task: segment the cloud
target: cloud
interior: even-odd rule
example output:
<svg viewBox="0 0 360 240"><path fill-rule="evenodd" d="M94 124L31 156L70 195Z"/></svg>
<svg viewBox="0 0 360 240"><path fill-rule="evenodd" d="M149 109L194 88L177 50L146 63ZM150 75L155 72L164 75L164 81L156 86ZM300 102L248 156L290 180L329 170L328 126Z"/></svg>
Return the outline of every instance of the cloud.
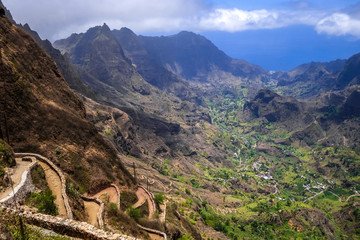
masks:
<svg viewBox="0 0 360 240"><path fill-rule="evenodd" d="M129 1L121 0L105 0L101 1L89 0L25 0L3 0L4 4L13 14L16 21L22 23L29 23L32 28L40 33L41 36L53 40L60 37L66 37L73 32L84 31L90 26L99 25L105 22L114 28L129 27L136 31L154 31L154 29L165 30L177 29L189 18L201 13L210 7L202 0L133 0Z"/></svg>
<svg viewBox="0 0 360 240"><path fill-rule="evenodd" d="M353 18L347 14L343 13L335 13L331 15L320 20L315 27L318 33L324 33L330 35L340 36L347 35L351 35L357 38L360 38L360 20L355 18Z"/></svg>
<svg viewBox="0 0 360 240"><path fill-rule="evenodd" d="M317 21L323 14L314 11L302 12L280 11L270 11L263 9L261 10L247 11L236 9L216 9L215 11L206 16L202 18L199 24L200 28L204 30L218 30L234 32L239 31L247 30L266 29L270 29L279 28L291 25L300 24L313 25L317 23Z"/></svg>
<svg viewBox="0 0 360 240"><path fill-rule="evenodd" d="M218 30L234 32L237 31L241 31L251 29L263 29L279 27L282 25L278 22L279 14L275 12L270 12L266 10L245 11L238 9L217 9L211 13L207 16L202 18L199 23L200 28L207 30Z"/></svg>
<svg viewBox="0 0 360 240"><path fill-rule="evenodd" d="M313 26L319 34L342 35L349 34L360 38L360 22L355 16L359 11L355 13L331 12L313 8L309 1L288 1L290 8L280 10L274 9L261 9L249 11L236 8L218 8L214 5L207 4L208 0L134 0L130 1L120 0L105 0L101 1L85 0L3 0L4 4L11 10L16 21L22 23L29 23L34 30L38 31L41 37L53 40L68 37L72 32L85 32L88 28L106 23L113 29L118 29L122 27L128 27L137 33L144 34L172 32L183 30L198 31L225 31L232 32L248 30L281 28L292 25L303 24Z"/></svg>

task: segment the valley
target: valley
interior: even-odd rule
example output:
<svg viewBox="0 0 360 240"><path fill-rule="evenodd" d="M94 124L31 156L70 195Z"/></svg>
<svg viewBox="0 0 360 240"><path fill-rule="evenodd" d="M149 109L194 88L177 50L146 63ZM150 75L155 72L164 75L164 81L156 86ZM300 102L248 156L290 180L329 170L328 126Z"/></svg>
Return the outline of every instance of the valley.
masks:
<svg viewBox="0 0 360 240"><path fill-rule="evenodd" d="M358 239L360 235L360 60L360 55L356 54L345 60L338 60L326 63L314 62L301 65L288 72L265 70L244 60L232 59L203 36L185 31L170 36L152 37L137 35L128 28L112 30L105 24L51 43L43 39L27 25L17 25L5 9L0 18L0 58L1 94L0 147L0 200L10 192L10 185L4 174L23 167L12 152L29 152L42 155L62 173L63 180L46 163L38 162L42 170L31 171L33 188L20 202L27 211L73 219L75 224L87 222L86 228L107 232L96 236L72 228L70 236L83 238L88 234L93 239L120 239L126 235L142 239ZM15 230L6 226L10 220L0 218L0 232L15 239ZM56 209L52 212L44 212L34 196L52 199L48 203ZM52 229L60 234L66 232L66 223ZM68 208L60 196L63 191L68 195ZM31 217L27 225L35 225Z"/></svg>

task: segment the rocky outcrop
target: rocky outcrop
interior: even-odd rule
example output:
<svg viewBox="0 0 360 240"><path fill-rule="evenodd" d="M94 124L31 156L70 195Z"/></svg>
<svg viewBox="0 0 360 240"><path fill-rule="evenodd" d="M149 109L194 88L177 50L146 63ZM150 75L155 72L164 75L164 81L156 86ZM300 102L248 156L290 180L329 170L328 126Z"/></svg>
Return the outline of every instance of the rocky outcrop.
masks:
<svg viewBox="0 0 360 240"><path fill-rule="evenodd" d="M342 72L340 74L336 81L336 85L338 89L343 89L350 85L360 84L360 53L355 55L354 55L350 58L347 61Z"/></svg>
<svg viewBox="0 0 360 240"><path fill-rule="evenodd" d="M211 81L214 85L218 83L212 79L210 80L210 76L214 71L230 73L234 76L254 79L266 74L267 71L258 66L249 63L243 60L232 59L214 45L211 41L200 35L190 32L183 31L175 35L158 37L150 37L138 36L143 46L154 61L165 68L169 71L179 76L188 80L204 82Z"/></svg>
<svg viewBox="0 0 360 240"><path fill-rule="evenodd" d="M296 129L298 127L304 124L309 119L305 119L305 105L294 98L290 97L281 96L269 89L263 89L258 92L254 99L244 104L243 111L239 113L239 118L242 120L249 121L255 118L265 118L267 121L275 123L280 123L286 126L290 130Z"/></svg>

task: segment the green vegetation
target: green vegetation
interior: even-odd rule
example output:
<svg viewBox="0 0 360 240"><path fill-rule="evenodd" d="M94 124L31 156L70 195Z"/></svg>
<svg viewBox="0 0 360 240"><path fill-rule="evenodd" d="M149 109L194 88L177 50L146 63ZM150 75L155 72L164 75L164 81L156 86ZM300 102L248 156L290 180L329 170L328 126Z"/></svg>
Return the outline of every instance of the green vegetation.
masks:
<svg viewBox="0 0 360 240"><path fill-rule="evenodd" d="M20 222L20 218L15 216L15 215L8 213L2 210L0 210L0 233L1 231L3 237L6 237L3 239L23 239L22 236L26 239L29 240L69 240L69 238L62 236L57 236L49 235L45 234L38 229L39 228L35 228L32 226L28 225L24 219L21 220L21 221L23 225L23 236L21 232Z"/></svg>
<svg viewBox="0 0 360 240"><path fill-rule="evenodd" d="M40 193L32 192L29 198L28 199L28 203L37 207L38 211L38 212L42 213L56 216L58 213L57 207L54 202L54 201L56 197L52 195L52 191L48 188L45 189L45 190Z"/></svg>
<svg viewBox="0 0 360 240"><path fill-rule="evenodd" d="M141 215L140 209L139 208L135 208L131 207L128 210L128 215L136 221L138 221L140 219Z"/></svg>
<svg viewBox="0 0 360 240"><path fill-rule="evenodd" d="M191 223L196 224L200 221L233 239L358 239L360 235L360 221L344 221L344 219L360 219L358 211L352 210L352 204L359 204L359 197L352 197L349 202L345 202L349 196L356 196L356 191L360 191L360 151L346 147L326 147L319 144L311 144L311 141L304 139L307 144L292 145L287 141L296 131L290 132L278 125L269 122L265 119L256 119L250 122L242 122L238 115L245 103L247 94L244 88L235 87L214 97L210 96L206 102L210 110L210 114L214 124L218 126L218 130L208 127L204 123L202 127L209 138L207 142L222 150L226 157L220 160L212 166L201 164L208 162L209 154L205 151L198 151L199 160L196 166L201 173L190 176L182 175L177 177L185 194L177 193L184 200L178 201L178 213ZM217 196L218 200L216 205L211 201L203 200L202 191L197 191L201 187L216 193L223 192ZM327 117L331 118L338 113L336 109L329 109ZM221 197L223 204L218 203ZM320 221L327 222L319 225Z"/></svg>
<svg viewBox="0 0 360 240"><path fill-rule="evenodd" d="M104 131L103 131L105 135L109 136L112 140L114 138L114 134L111 128L106 128L108 129L104 129Z"/></svg>
<svg viewBox="0 0 360 240"><path fill-rule="evenodd" d="M45 177L45 173L41 166L36 166L33 170L32 168L31 175L32 181L35 187L41 190L42 190L46 189L47 185L46 179Z"/></svg>
<svg viewBox="0 0 360 240"><path fill-rule="evenodd" d="M0 166L9 166L13 165L13 164L15 160L13 156L13 154L11 148L6 142L1 139L0 140Z"/></svg>
<svg viewBox="0 0 360 240"><path fill-rule="evenodd" d="M133 192L128 191L124 191L122 192L121 193L121 200L120 198L121 205L121 209L122 211L126 211L129 208L134 204L137 202L137 197L135 193Z"/></svg>
<svg viewBox="0 0 360 240"><path fill-rule="evenodd" d="M158 193L154 195L154 199L156 204L158 205L162 205L165 199L165 195L164 197L163 193Z"/></svg>

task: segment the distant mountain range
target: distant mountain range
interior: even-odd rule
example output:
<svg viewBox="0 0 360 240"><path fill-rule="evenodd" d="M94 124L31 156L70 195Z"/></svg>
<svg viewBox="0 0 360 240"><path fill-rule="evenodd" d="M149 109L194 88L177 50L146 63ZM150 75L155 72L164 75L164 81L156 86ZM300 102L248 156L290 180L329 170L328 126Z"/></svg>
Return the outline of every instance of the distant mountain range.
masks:
<svg viewBox="0 0 360 240"><path fill-rule="evenodd" d="M149 225L160 226L173 240L188 235L200 240L202 232L214 238L262 236L259 230L272 226L268 232L279 238L293 229L291 237L306 231L307 236L334 239L343 233L357 235L358 221L342 221L343 218L354 219L358 217L357 212L351 212L352 205L336 197L336 209L328 211L317 202L305 204L317 186L323 185L340 195L350 197L357 196L359 163L357 159L360 143L360 53L346 60L336 60L328 63L314 62L301 65L288 72L271 72L249 62L229 57L203 36L185 31L171 36L153 37L139 36L129 29L111 30L106 24L90 28L84 33L74 34L53 44L43 39L27 25L17 25L5 8L0 17L1 48L0 65L2 105L6 116L6 124L0 120L2 134L5 124L10 136L10 145L17 151L39 152L47 156L64 171L76 190L91 193L116 182L123 187L125 205L131 206L131 195L128 191L136 182L122 162L135 172L144 170L137 180L151 181L157 192L168 195L166 224L140 219ZM84 209L75 193L71 207L78 212L77 218L84 221ZM107 214L126 214L127 209L115 213L107 206ZM313 185L311 191L304 190L309 183ZM147 211L141 208L141 214Z"/></svg>

